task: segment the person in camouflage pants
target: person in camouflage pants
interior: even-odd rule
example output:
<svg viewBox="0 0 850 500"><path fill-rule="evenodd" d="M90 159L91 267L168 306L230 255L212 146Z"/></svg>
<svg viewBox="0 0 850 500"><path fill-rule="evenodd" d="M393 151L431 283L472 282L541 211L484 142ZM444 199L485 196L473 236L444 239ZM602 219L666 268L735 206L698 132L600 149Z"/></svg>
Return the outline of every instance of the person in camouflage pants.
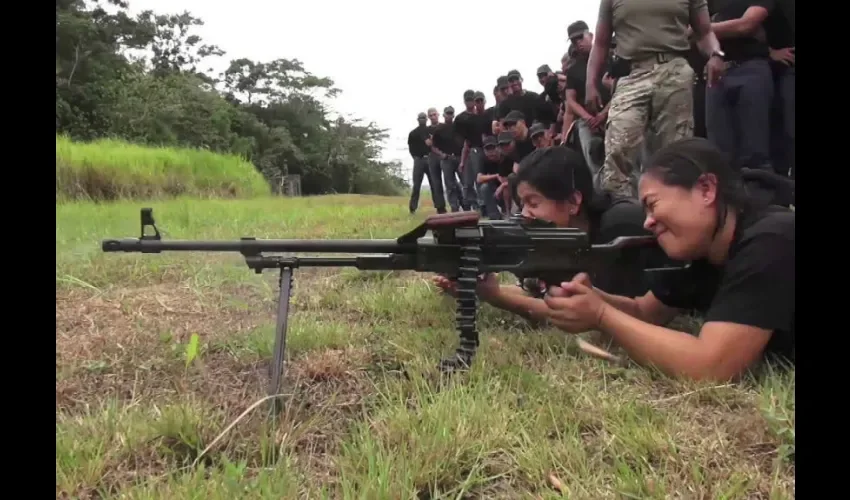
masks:
<svg viewBox="0 0 850 500"><path fill-rule="evenodd" d="M607 61L612 34L616 34L616 59L610 69L611 76L618 78L615 90L607 109L602 108L598 91L588 84L585 94L588 109L601 109L607 120L605 136L605 161L595 181L597 188L616 197L637 198L637 177L641 160L667 144L694 135L692 88L695 74L684 54L691 48L690 38L692 29L702 54L709 59L707 66L710 81L718 78L724 66L719 44L711 29L706 0L689 0L682 2L667 0L644 0L640 2L625 0L601 0L594 45L588 63L587 82L596 81Z"/></svg>
<svg viewBox="0 0 850 500"><path fill-rule="evenodd" d="M609 108L608 122L604 140L606 156L597 181L602 190L619 196L636 197L636 181L641 163L660 147L680 139L692 136L694 128L691 85L694 79L694 71L683 57L665 63L633 64L631 74L619 80Z"/></svg>

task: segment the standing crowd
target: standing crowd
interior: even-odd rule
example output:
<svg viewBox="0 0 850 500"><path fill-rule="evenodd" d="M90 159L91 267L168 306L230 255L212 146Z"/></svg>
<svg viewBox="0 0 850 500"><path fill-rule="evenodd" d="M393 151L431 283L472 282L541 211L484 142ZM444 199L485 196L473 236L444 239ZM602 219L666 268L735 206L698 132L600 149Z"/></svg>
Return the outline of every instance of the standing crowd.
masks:
<svg viewBox="0 0 850 500"><path fill-rule="evenodd" d="M557 72L544 64L536 70L540 93L525 89L521 73L514 69L496 79L491 107L482 91L468 90L463 93L464 109L456 115L453 107L433 108L419 115L419 125L408 136L414 164L414 188L409 211L416 212L422 177L428 175L437 211L476 210L492 220L518 214L585 231L593 244L606 244L619 237L651 234L659 245L625 258L629 264L579 274L569 282L504 285L492 273L479 278L476 296L491 305L527 318L544 320L568 333L598 332L597 340L626 354L631 360L673 376L695 379L730 380L758 367L764 360L795 363L795 232L794 187L794 0L601 0L595 33L580 19L566 27L570 45ZM695 313L705 320L695 336L668 326L676 314ZM434 283L448 293L458 293L453 277L436 275Z"/></svg>
<svg viewBox="0 0 850 500"><path fill-rule="evenodd" d="M544 63L536 71L539 92L525 89L522 74L514 68L498 78L491 94L495 102L489 106L484 92L470 89L463 92L463 110L458 114L450 104L442 109L432 108L418 115L418 126L409 133L408 144L413 161L413 187L409 207L411 214L418 209L422 179L427 175L436 212L467 210L475 210L494 220L514 212L519 202L513 181L521 161L536 149L561 145L579 152L592 176L595 191L616 198L637 198L637 180L648 158L659 149L684 138L696 136L706 138L729 158L733 169L766 170L794 179L795 132L794 127L795 53L793 0L601 0L595 34L581 19L567 26L568 48L557 71Z"/></svg>

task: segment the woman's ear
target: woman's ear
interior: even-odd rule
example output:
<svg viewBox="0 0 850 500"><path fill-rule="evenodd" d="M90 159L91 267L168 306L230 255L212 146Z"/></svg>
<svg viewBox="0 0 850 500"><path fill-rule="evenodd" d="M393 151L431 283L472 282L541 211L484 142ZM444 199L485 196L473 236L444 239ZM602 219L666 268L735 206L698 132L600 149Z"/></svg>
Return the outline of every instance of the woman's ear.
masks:
<svg viewBox="0 0 850 500"><path fill-rule="evenodd" d="M581 192L575 191L571 197L569 204L569 211L571 215L576 215L579 213L581 205L583 201L583 196Z"/></svg>
<svg viewBox="0 0 850 500"><path fill-rule="evenodd" d="M717 187L718 189L717 177L712 173L708 173L700 176L695 187L699 190L699 194L706 204L713 204L717 197Z"/></svg>

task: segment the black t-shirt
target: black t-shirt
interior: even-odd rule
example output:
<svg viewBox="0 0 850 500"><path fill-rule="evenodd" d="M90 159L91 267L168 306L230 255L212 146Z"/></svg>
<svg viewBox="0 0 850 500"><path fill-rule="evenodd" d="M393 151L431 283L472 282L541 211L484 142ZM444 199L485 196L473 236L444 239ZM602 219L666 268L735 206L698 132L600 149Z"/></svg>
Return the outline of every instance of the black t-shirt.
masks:
<svg viewBox="0 0 850 500"><path fill-rule="evenodd" d="M432 147L433 145L433 136L436 129L439 124L434 125L430 124L428 125L427 126L427 131L428 135L432 140Z"/></svg>
<svg viewBox="0 0 850 500"><path fill-rule="evenodd" d="M454 119L455 129L458 135L464 140L468 142L470 147L477 147L479 148L483 146L482 137L482 121L481 116L467 111L463 111Z"/></svg>
<svg viewBox="0 0 850 500"><path fill-rule="evenodd" d="M576 101L584 107L586 90L587 57L579 57L571 67L567 71L567 89L576 91ZM611 91L602 83L601 78L597 83L597 88L604 107L611 99Z"/></svg>
<svg viewBox="0 0 850 500"><path fill-rule="evenodd" d="M725 60L739 62L757 58L769 58L768 44L753 37L734 37L720 40L721 48L726 55ZM712 22L721 22L741 18L749 7L759 6L766 8L769 13L774 9L774 0L715 0L711 5L710 13L712 17Z"/></svg>
<svg viewBox="0 0 850 500"><path fill-rule="evenodd" d="M764 22L764 26L766 37L769 47L776 49L795 47L795 36L787 15L784 11L781 4L777 4ZM790 67L783 64L771 60L771 65L776 75L780 75Z"/></svg>
<svg viewBox="0 0 850 500"><path fill-rule="evenodd" d="M433 146L448 155L453 155L460 156L462 149L462 139L460 139L455 129L454 123L450 124L440 123L436 127L433 133Z"/></svg>
<svg viewBox="0 0 850 500"><path fill-rule="evenodd" d="M502 120L509 113L515 110L523 113L527 125L531 126L539 114L540 95L535 92L531 91L525 91L519 95L514 94L509 96L500 103L497 108L497 119Z"/></svg>
<svg viewBox="0 0 850 500"><path fill-rule="evenodd" d="M514 162L518 163L531 153L535 149L533 144L529 137L524 140L514 140L515 147L513 151L510 156Z"/></svg>
<svg viewBox="0 0 850 500"><path fill-rule="evenodd" d="M502 156L499 161L493 161L486 158L482 161L480 173L486 175L492 175L497 174L503 177L506 177L511 174L514 163L513 158ZM497 179L487 182L497 188L500 183Z"/></svg>
<svg viewBox="0 0 850 500"><path fill-rule="evenodd" d="M694 261L686 271L659 275L652 283L651 290L658 300L668 306L702 314L706 322L726 322L746 325L774 331L764 352L767 358L783 358L794 363L795 331L795 213L789 209L773 207L743 215L739 220L725 265L719 269L705 260Z"/></svg>
<svg viewBox="0 0 850 500"><path fill-rule="evenodd" d="M430 152L430 148L425 144L425 140L429 137L429 132L428 127L423 125L424 126L418 126L409 133L408 142L409 151L412 156L416 157L427 156Z"/></svg>
<svg viewBox="0 0 850 500"><path fill-rule="evenodd" d="M482 115L482 134L486 136L495 136L492 132L492 122L497 120L497 106L492 106L487 108Z"/></svg>
<svg viewBox="0 0 850 500"><path fill-rule="evenodd" d="M591 274L591 280L595 286L609 293L631 297L642 296L649 290L650 281L644 270L653 268L675 266L659 246L654 245L625 249L611 257L610 266ZM603 244L610 243L618 237L639 236L652 236L644 227L645 213L643 208L636 200L622 199L609 204L603 211L590 212L591 228L590 236L592 244Z"/></svg>
<svg viewBox="0 0 850 500"><path fill-rule="evenodd" d="M537 111L535 113L535 120L543 124L547 128L557 121L558 109L558 104L553 103L549 97L545 94L541 94L538 99Z"/></svg>

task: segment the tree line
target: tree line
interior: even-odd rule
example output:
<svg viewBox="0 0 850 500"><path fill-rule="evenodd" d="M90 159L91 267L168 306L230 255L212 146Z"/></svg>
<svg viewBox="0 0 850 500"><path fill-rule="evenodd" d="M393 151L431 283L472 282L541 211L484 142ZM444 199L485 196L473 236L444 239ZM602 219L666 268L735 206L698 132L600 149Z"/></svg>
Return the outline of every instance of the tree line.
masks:
<svg viewBox="0 0 850 500"><path fill-rule="evenodd" d="M406 185L397 162L382 162L379 156L387 131L361 121L330 117L324 103L341 93L331 78L311 74L297 58L256 61L245 58L231 59L224 73L213 74L208 62L226 55L219 47L204 42L193 30L204 22L188 13L161 14L148 10L132 16L125 0L57 0L56 63L56 132L84 142L105 137L118 138L144 145L191 147L241 155L253 163L274 187L283 175L300 174L302 194L347 193L395 194Z"/></svg>

